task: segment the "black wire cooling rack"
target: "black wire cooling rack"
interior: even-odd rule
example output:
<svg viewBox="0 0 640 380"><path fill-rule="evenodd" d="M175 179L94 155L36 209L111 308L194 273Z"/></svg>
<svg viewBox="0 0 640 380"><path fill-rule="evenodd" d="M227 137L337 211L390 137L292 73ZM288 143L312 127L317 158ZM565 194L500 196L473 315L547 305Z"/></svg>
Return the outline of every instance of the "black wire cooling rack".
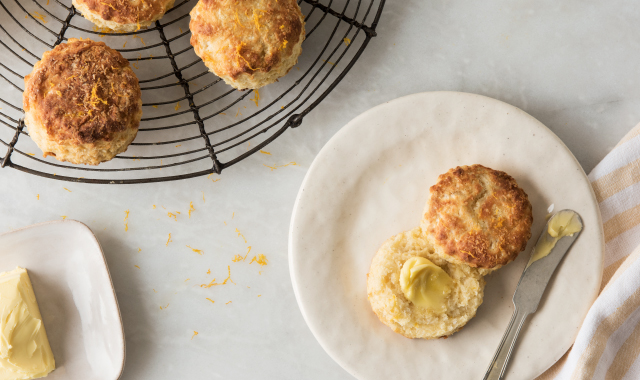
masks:
<svg viewBox="0 0 640 380"><path fill-rule="evenodd" d="M306 116L334 89L356 62L373 37L386 0L299 0L306 21L306 38L298 65L280 81L257 91L237 91L209 72L194 52L189 43L188 15L197 0L183 0L168 11L163 19L150 28L130 33L115 34L97 29L77 12L74 7L59 0L8 0L0 0L0 143L7 148L4 156L0 158L2 167L10 167L30 174L67 181L94 183L143 183L176 180L217 173L257 152L269 153L261 150L288 129L298 127ZM45 52L72 37L103 39L111 48L117 48L131 63L139 79L143 98L143 116L137 138L125 153L97 167L77 166L59 162L52 158L39 158L41 152L30 139L22 119L24 112L21 108L24 77Z"/></svg>

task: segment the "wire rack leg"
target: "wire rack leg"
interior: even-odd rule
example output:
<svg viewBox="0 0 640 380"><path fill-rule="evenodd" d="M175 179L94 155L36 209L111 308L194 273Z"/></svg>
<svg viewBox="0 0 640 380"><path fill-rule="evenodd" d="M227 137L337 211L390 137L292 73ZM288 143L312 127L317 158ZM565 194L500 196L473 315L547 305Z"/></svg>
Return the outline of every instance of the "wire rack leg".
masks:
<svg viewBox="0 0 640 380"><path fill-rule="evenodd" d="M188 82L184 79L180 70L177 65L174 55L170 47L170 44L165 35L161 24L156 20L156 26L163 44L165 47L166 52L172 66L174 74L179 81L184 91L195 120L198 125L200 133L205 143L206 147L213 162L213 171L220 175L222 168L221 164L217 158L204 127L204 123L199 114L199 111L193 100L193 95L190 91Z"/></svg>
<svg viewBox="0 0 640 380"><path fill-rule="evenodd" d="M10 162L11 153L12 153L20 135L21 134L24 127L24 123L23 119L19 119L19 124L17 128L14 136L12 140L9 144L9 146L5 156L1 164L0 163L0 167L4 168L6 165L10 165L11 161Z"/></svg>

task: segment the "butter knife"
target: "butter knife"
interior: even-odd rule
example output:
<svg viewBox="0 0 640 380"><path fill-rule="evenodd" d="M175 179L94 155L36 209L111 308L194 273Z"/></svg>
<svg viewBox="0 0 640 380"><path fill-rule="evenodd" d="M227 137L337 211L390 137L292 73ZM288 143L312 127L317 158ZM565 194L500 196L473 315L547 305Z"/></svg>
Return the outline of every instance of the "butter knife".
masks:
<svg viewBox="0 0 640 380"><path fill-rule="evenodd" d="M562 210L549 219L536 243L532 251L532 259L523 272L513 297L513 303L515 307L511 320L485 375L483 380L499 380L503 378L509 360L513 351L517 337L527 317L536 311L547 285L559 263L582 231L582 219L574 210ZM558 214L570 212L574 214L581 228L571 236L563 236L559 238L546 256L533 260L537 252L536 248L548 245L551 240L555 240L549 233L549 225Z"/></svg>

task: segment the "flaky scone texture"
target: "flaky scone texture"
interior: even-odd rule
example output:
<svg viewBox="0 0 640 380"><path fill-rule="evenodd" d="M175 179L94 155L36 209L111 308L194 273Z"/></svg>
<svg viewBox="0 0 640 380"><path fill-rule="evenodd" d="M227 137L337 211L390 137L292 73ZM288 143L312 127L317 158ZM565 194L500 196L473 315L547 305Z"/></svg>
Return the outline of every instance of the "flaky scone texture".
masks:
<svg viewBox="0 0 640 380"><path fill-rule="evenodd" d="M519 252L524 250L531 235L532 215L532 207L527 195L507 173L478 165L456 167L439 176L437 183L430 188L430 195L421 224L437 254L452 263L462 263L485 270L484 274L501 267L516 258Z"/></svg>
<svg viewBox="0 0 640 380"><path fill-rule="evenodd" d="M373 310L380 320L394 331L406 337L431 339L449 336L462 328L476 313L483 300L483 293L485 282L478 270L467 265L453 264L436 255L433 248L419 227L394 236L386 241L380 248L374 257L367 278L367 286L368 298ZM402 267L408 259L416 256L425 257L444 270L453 280L453 289L446 305L446 311L441 313L416 306L406 298L401 288L399 278Z"/></svg>
<svg viewBox="0 0 640 380"><path fill-rule="evenodd" d="M162 18L167 10L173 6L175 0L72 0L72 4L85 18L93 23L100 28L104 28L116 32L132 32L146 28L154 22Z"/></svg>
<svg viewBox="0 0 640 380"><path fill-rule="evenodd" d="M296 0L200 0L191 12L190 29L192 33L190 42L196 53L213 73L221 78L228 84L237 89L256 89L274 82L279 78L287 74L296 63L302 50L301 45L305 37L304 19Z"/></svg>
<svg viewBox="0 0 640 380"><path fill-rule="evenodd" d="M51 51L45 52L30 74L25 77L25 90L23 94L23 105L25 113L25 123L31 138L43 152L44 157L51 155L60 161L82 164L96 165L109 160L126 149L136 136L142 113L141 91L138 81L129 64L120 54L103 43L89 40L70 39L67 43L60 44Z"/></svg>

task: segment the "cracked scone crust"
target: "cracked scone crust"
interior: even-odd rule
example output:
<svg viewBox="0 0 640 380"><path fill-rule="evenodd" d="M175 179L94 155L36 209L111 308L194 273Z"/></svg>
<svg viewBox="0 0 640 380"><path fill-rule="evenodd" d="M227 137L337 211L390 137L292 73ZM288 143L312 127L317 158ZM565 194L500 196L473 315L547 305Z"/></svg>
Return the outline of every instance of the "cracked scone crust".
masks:
<svg viewBox="0 0 640 380"><path fill-rule="evenodd" d="M434 253L422 230L418 228L398 234L387 240L380 248L373 259L367 279L368 298L373 310L380 320L394 331L408 338L420 338L431 339L449 336L459 330L474 316L483 299L485 280L477 269L464 265L450 263ZM447 311L443 313L436 312L416 306L405 297L399 282L400 274L403 264L410 258L416 256L425 257L444 270L452 279L454 284L451 295L447 301Z"/></svg>
<svg viewBox="0 0 640 380"><path fill-rule="evenodd" d="M100 28L105 28L115 32L133 32L147 27L164 16L165 12L173 6L175 0L71 0L74 7L88 20L92 22Z"/></svg>
<svg viewBox="0 0 640 380"><path fill-rule="evenodd" d="M190 42L196 53L213 73L221 78L228 84L237 89L256 89L274 82L279 78L287 74L296 63L302 50L301 45L305 37L304 20L300 8L295 0L200 0L191 12L190 29L192 33Z"/></svg>
<svg viewBox="0 0 640 380"><path fill-rule="evenodd" d="M425 231L437 254L454 263L462 263L485 270L483 274L500 267L515 259L519 252L524 250L531 235L532 215L532 208L527 195L507 173L495 170L479 165L457 167L439 176L437 184L430 188L430 196L421 225Z"/></svg>
<svg viewBox="0 0 640 380"><path fill-rule="evenodd" d="M70 39L67 43L60 44L51 51L45 52L30 74L25 77L25 90L23 94L23 105L25 112L25 123L31 138L43 152L44 157L51 155L60 161L66 161L76 164L88 164L95 165L109 160L126 149L136 136L142 113L141 92L138 81L129 64L118 52L108 47L104 43L85 40Z"/></svg>

